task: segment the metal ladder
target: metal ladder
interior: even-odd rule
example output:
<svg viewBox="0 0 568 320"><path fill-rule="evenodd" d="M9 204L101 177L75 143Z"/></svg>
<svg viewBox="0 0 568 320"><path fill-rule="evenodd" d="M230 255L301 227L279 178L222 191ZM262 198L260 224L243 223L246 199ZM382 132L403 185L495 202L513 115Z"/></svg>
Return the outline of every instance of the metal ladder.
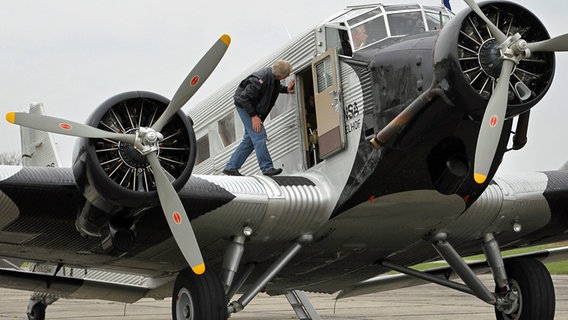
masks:
<svg viewBox="0 0 568 320"><path fill-rule="evenodd" d="M303 291L297 290L292 291L288 291L285 295L290 304L298 317L299 320L321 320L319 315L311 303L307 294Z"/></svg>

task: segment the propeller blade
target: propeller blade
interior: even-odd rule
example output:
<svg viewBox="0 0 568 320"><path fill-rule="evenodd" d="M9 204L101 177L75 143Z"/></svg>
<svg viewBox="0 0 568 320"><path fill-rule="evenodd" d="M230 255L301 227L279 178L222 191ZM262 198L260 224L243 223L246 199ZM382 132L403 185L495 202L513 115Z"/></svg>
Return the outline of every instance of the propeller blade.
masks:
<svg viewBox="0 0 568 320"><path fill-rule="evenodd" d="M502 66L501 73L494 91L489 101L484 114L477 142L474 166L474 179L479 185L485 182L494 159L497 147L502 131L505 116L507 108L507 103L510 77L515 64L512 60L504 59Z"/></svg>
<svg viewBox="0 0 568 320"><path fill-rule="evenodd" d="M474 0L464 0L469 7L480 17L485 21L492 34L499 43L500 44L504 43L507 39L508 38L498 27L493 24L483 12Z"/></svg>
<svg viewBox="0 0 568 320"><path fill-rule="evenodd" d="M54 117L44 115L19 112L9 112L6 116L7 121L18 125L44 131L77 137L92 138L105 138L117 141L133 144L135 143L135 135L131 134L125 134L107 131L103 130L83 124Z"/></svg>
<svg viewBox="0 0 568 320"><path fill-rule="evenodd" d="M191 71L182 83L174 95L170 103L160 118L156 121L152 127L155 131L160 131L170 118L172 116L180 110L202 85L214 70L224 55L231 41L230 37L226 33L217 40L217 41L201 59Z"/></svg>
<svg viewBox="0 0 568 320"><path fill-rule="evenodd" d="M541 41L527 44L528 48L533 52L547 52L564 51L568 51L568 33L560 36L546 40Z"/></svg>
<svg viewBox="0 0 568 320"><path fill-rule="evenodd" d="M181 201L177 193L167 177L163 169L155 152L151 152L146 155L152 169L155 178L158 195L164 214L173 236L176 241L186 260L192 269L194 273L199 275L205 272L205 265L194 233L188 217Z"/></svg>

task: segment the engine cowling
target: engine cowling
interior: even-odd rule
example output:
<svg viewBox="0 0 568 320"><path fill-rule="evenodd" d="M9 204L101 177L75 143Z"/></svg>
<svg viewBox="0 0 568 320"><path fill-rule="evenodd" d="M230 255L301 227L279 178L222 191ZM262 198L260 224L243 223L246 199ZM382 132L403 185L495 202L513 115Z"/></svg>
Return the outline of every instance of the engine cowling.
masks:
<svg viewBox="0 0 568 320"><path fill-rule="evenodd" d="M460 107L465 109L467 114L476 120L481 120L501 69L500 52L499 44L488 31L485 22L471 10L464 10L453 18L441 31L437 41L434 55L435 71L435 79L453 89L450 94L457 96L460 103ZM511 118L527 111L540 101L550 87L554 75L555 65L555 58L552 52L534 52L529 59L523 59L515 68L510 81L506 117ZM509 2L497 2L493 1L481 4L482 11L508 36L518 32L527 43L551 38L540 20L531 12L522 6ZM519 92L515 87L520 82L517 88L528 88L529 92Z"/></svg>
<svg viewBox="0 0 568 320"><path fill-rule="evenodd" d="M110 215L159 204L153 173L145 157L131 145L106 139L91 139L81 138L76 145L73 170L77 184L90 206ZM86 124L100 129L122 133L133 133L141 127L150 127L164 111L169 103L167 98L150 92L136 91L119 94L102 103L88 119ZM162 166L170 178L175 189L179 191L190 177L194 164L196 153L196 139L191 121L180 109L161 130L164 138L159 145L158 155ZM83 217L80 221L94 220L91 217Z"/></svg>

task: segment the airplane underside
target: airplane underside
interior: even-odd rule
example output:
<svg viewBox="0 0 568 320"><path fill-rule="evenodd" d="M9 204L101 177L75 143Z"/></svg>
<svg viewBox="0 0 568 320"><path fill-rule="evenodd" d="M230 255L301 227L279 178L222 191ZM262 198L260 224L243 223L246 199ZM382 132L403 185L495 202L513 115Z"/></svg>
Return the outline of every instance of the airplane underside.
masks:
<svg viewBox="0 0 568 320"><path fill-rule="evenodd" d="M204 256L211 262L204 283L188 270L175 277L164 277L163 271L178 269L175 264L163 265L157 260L177 256L171 237L161 240L131 256L110 258L103 255L92 255L89 265L93 267L104 264L106 270L144 274L150 284L158 287L129 285L110 287L117 295L105 299L128 302L133 302L143 297L163 298L174 292L182 298L172 301L173 312L186 312L190 292L215 292L218 297L208 296L213 301L205 306L218 310L230 297L242 295L228 308L234 312L242 310L261 290L271 294L301 295L298 291L333 293L344 289L345 295L385 290L382 283L370 288L364 281L394 269L423 280L411 282L407 279L389 280L387 288L432 282L474 295L491 304L510 305L506 298L493 299L492 289L481 286L475 275L492 271L484 262L469 266L460 258L486 250L491 265L503 266L514 265L512 273L540 274L538 283L545 283L544 291L550 291L551 283L542 280L545 274L541 266L532 262L499 262L500 250L521 245L532 245L549 242L561 230L568 230L568 218L564 210L552 212L549 207L561 207L561 203L555 204L553 197L565 200L555 192L560 186L560 181L568 178L568 173L554 172L498 179L475 204L458 217L454 214L465 209L465 204L459 196L447 196L434 191L407 192L381 197L351 209L329 221L319 233L307 235L290 243L283 241L277 245L248 242L246 235L212 243L204 252ZM71 280L57 273L54 265L47 274L30 279L27 273L2 270L0 274L3 282L15 288L43 291L47 282L52 295L72 298L88 298L106 287L95 279L82 281L78 279ZM441 254L453 268L416 274L405 266L439 259ZM51 240L64 243L67 248L51 249L50 254L73 262L70 248L82 248L77 240L60 233ZM51 295L34 295L30 308L40 308L37 312L54 300ZM532 222L530 212L548 212L550 222L546 224ZM429 224L434 226L448 219L453 220L437 233L429 235L423 227ZM14 257L18 256L18 247L3 244L1 250ZM159 219L151 219L139 225L143 236L147 222L156 228ZM466 283L465 287L445 279L456 278L456 272ZM513 198L524 198L523 208L512 209L515 205ZM30 249L36 256L46 256L45 248ZM347 231L351 225L359 225L359 233L355 236ZM523 230L515 231L509 221L518 221ZM208 214L195 221L207 224ZM506 193L510 200L497 202L493 200L504 198L502 193ZM492 272L509 272L508 266ZM528 240L524 243L518 243L519 235ZM515 185L538 186L518 189ZM544 254L533 258L542 259L548 256ZM156 258L148 259L152 251ZM494 220L501 220L502 224L495 224ZM363 283L361 288L352 284ZM222 312L221 317L228 315Z"/></svg>

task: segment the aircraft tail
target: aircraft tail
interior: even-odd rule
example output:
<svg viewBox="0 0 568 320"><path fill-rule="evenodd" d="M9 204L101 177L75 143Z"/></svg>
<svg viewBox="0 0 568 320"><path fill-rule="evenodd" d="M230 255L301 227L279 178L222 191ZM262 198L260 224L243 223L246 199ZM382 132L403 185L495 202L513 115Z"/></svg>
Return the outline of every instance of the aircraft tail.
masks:
<svg viewBox="0 0 568 320"><path fill-rule="evenodd" d="M27 166L60 167L60 160L56 150L54 141L51 133L46 132L34 129L28 128L22 126L20 130L21 138L22 162L23 166ZM34 114L45 114L43 103L31 103L29 113Z"/></svg>

